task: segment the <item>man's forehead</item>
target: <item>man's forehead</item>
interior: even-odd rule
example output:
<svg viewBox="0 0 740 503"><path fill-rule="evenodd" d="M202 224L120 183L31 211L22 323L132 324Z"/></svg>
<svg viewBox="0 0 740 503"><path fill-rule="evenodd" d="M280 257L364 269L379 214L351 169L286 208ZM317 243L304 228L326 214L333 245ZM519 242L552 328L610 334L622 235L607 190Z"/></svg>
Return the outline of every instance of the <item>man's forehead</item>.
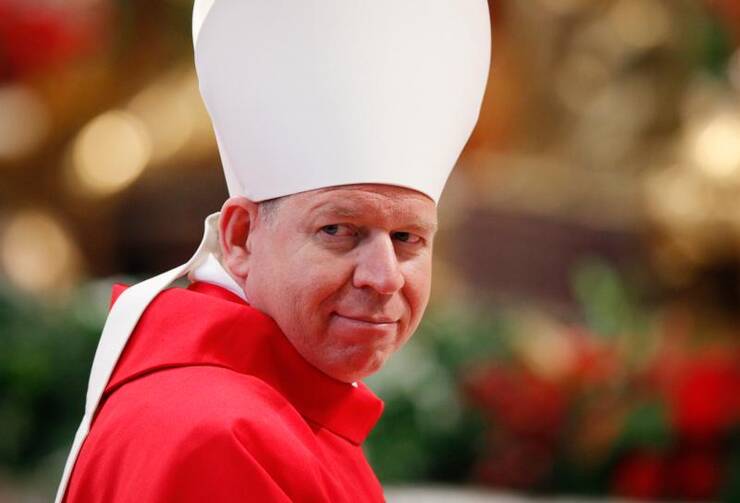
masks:
<svg viewBox="0 0 740 503"><path fill-rule="evenodd" d="M402 200L410 200L417 199L421 201L428 201L432 204L435 204L431 198L425 194L414 189L395 185L381 184L349 184L327 187L306 192L307 195L322 195L326 196L337 195L349 196L354 195L362 196L375 194L379 196Z"/></svg>

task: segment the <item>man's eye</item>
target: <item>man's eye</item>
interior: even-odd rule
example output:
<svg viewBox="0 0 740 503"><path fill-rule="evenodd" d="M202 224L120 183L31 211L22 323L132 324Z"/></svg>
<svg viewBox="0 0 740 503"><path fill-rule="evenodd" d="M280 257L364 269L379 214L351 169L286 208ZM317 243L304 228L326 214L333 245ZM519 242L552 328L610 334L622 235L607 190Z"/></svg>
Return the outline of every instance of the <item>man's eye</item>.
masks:
<svg viewBox="0 0 740 503"><path fill-rule="evenodd" d="M329 225L322 227L322 231L326 233L326 234L335 235L338 231L339 226L337 225Z"/></svg>
<svg viewBox="0 0 740 503"><path fill-rule="evenodd" d="M417 244L421 242L421 237L412 233L408 232L404 232L400 231L401 232L394 232L392 235L395 240L401 241L405 243L413 244Z"/></svg>
<svg viewBox="0 0 740 503"><path fill-rule="evenodd" d="M321 231L325 233L332 236L350 236L354 235L354 231L350 227L346 225L336 224L332 224L321 227Z"/></svg>

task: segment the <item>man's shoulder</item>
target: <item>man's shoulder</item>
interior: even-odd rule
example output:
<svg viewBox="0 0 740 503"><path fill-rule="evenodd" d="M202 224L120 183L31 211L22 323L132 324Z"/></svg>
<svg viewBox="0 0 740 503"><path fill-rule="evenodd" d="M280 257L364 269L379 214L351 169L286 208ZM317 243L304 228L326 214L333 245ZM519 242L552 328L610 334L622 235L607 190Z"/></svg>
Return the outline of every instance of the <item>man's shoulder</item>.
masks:
<svg viewBox="0 0 740 503"><path fill-rule="evenodd" d="M304 420L293 406L279 393L261 379L226 368L210 365L191 365L158 370L128 382L112 393L102 408L99 419L114 428L110 421L127 424L140 435L141 431L158 431L169 438L191 438L195 434L202 436L218 436L228 434L241 441L251 444L254 437L264 438L301 435L307 428Z"/></svg>
<svg viewBox="0 0 740 503"><path fill-rule="evenodd" d="M115 389L102 406L82 449L70 487L78 494L101 494L105 489L136 498L121 501L202 501L210 494L220 501L251 500L257 494L260 501L288 501L287 493L299 494L302 488L319 487L319 472L309 427L291 405L277 392L261 380L223 367L200 365L161 369L130 381Z"/></svg>

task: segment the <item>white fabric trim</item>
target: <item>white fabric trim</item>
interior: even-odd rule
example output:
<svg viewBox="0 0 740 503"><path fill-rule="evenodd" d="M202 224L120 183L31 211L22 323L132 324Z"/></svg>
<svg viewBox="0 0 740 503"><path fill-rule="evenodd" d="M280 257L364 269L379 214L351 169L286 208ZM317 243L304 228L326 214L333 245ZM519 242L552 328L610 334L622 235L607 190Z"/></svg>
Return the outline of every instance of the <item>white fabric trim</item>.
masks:
<svg viewBox="0 0 740 503"><path fill-rule="evenodd" d="M202 264L188 275L189 280L193 282L197 281L210 283L221 287L235 294L247 302L247 298L243 290L228 273L213 253L210 253Z"/></svg>
<svg viewBox="0 0 740 503"><path fill-rule="evenodd" d="M74 438L54 503L61 503L65 493L75 463L91 425L92 420L106 386L117 362L130 336L144 311L153 299L164 289L176 280L195 270L206 261L209 254L218 254L218 223L219 213L213 213L206 218L203 238L197 250L188 262L171 270L130 287L121 294L111 309L105 324L94 359L89 380L84 416Z"/></svg>

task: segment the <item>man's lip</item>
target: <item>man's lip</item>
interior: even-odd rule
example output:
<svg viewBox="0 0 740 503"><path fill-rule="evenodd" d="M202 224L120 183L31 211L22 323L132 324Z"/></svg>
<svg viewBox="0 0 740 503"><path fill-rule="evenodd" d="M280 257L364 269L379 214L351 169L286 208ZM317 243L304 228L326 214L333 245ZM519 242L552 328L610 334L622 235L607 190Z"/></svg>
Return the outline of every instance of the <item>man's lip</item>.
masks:
<svg viewBox="0 0 740 503"><path fill-rule="evenodd" d="M340 314L335 312L334 315L338 317L360 322L367 323L382 325L385 324L393 324L399 321L391 318L383 317L352 316Z"/></svg>

